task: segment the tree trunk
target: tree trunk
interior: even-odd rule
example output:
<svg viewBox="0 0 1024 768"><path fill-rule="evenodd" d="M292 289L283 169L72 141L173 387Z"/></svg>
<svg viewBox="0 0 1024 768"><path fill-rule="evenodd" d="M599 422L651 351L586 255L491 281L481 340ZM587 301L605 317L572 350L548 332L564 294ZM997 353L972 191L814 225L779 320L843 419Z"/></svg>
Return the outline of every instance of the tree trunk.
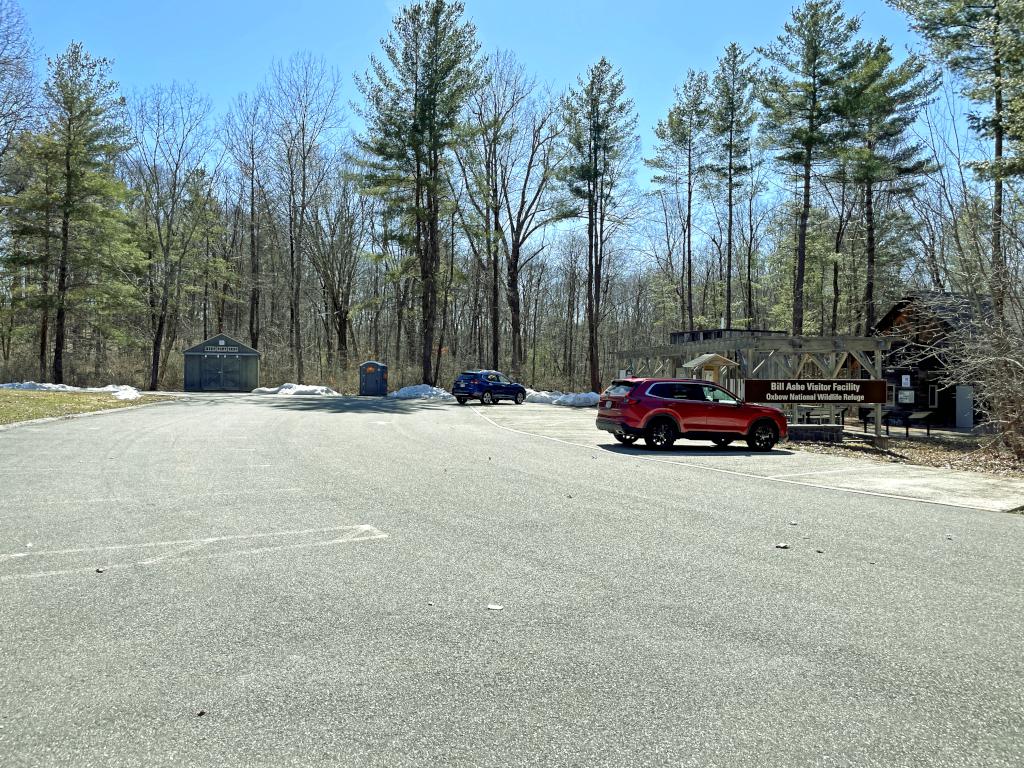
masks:
<svg viewBox="0 0 1024 768"><path fill-rule="evenodd" d="M519 281L519 262L520 256L518 243L514 242L509 254L507 269L507 301L510 313L511 335L511 372L513 377L520 377L523 359L521 304Z"/></svg>
<svg viewBox="0 0 1024 768"><path fill-rule="evenodd" d="M753 226L751 226L750 241L747 248L746 269L746 282L747 280L746 291L747 317L746 324L747 330L751 330L754 326L755 316L752 281L753 263Z"/></svg>
<svg viewBox="0 0 1024 768"><path fill-rule="evenodd" d="M734 171L733 166L733 149L732 145L733 139L732 130L730 130L730 144L728 161L727 182L728 186L727 195L727 236L726 251L727 255L726 274L725 321L725 329L732 329L732 282L733 260L733 217L734 201L733 178Z"/></svg>
<svg viewBox="0 0 1024 768"><path fill-rule="evenodd" d="M454 273L455 241L455 217L453 213L450 222L449 265L448 273L443 298L441 313L441 328L438 336L436 358L434 370L436 376L440 377L443 346L448 328L448 313L449 301Z"/></svg>
<svg viewBox="0 0 1024 768"><path fill-rule="evenodd" d="M340 307L336 307L334 313L336 320L335 325L337 340L338 361L340 370L344 371L347 367L349 354L348 349L349 346L348 341L349 311Z"/></svg>
<svg viewBox="0 0 1024 768"><path fill-rule="evenodd" d="M874 294L875 282L875 262L876 254L875 231L873 209L873 186L869 181L864 187L865 200L866 248L865 307L866 315L864 333L870 334L875 324L876 314Z"/></svg>
<svg viewBox="0 0 1024 768"><path fill-rule="evenodd" d="M250 267L251 277L249 311L249 334L250 344L254 350L259 348L260 334L260 316L259 312L260 298L260 269L256 220L255 185L254 179L255 173L254 167L250 174L250 199L249 222Z"/></svg>
<svg viewBox="0 0 1024 768"><path fill-rule="evenodd" d="M157 326L152 345L151 353L150 380L148 388L151 391L157 391L159 382L160 360L163 338L166 326L166 312L162 309L158 319Z"/></svg>
<svg viewBox="0 0 1024 768"><path fill-rule="evenodd" d="M686 224L686 266L687 298L688 330L694 330L693 289L692 250L692 218L693 178L693 156L692 141L688 144L687 155L687 201Z"/></svg>
<svg viewBox="0 0 1024 768"><path fill-rule="evenodd" d="M292 299L293 312L294 338L296 361L296 369L297 383L301 384L305 383L304 376L304 362L302 345L301 316L301 278L302 274L301 263L301 249L297 247L296 260L296 266ZM301 246L301 239L298 244Z"/></svg>
<svg viewBox="0 0 1024 768"><path fill-rule="evenodd" d="M54 339L54 349L52 367L52 373L53 383L59 384L64 382L64 372L63 368L65 345L66 323L66 307L69 271L68 264L69 218L65 215L62 221L61 232L61 250L58 267L57 286L57 302L55 318Z"/></svg>
<svg viewBox="0 0 1024 768"><path fill-rule="evenodd" d="M999 6L996 2L995 7L996 30L995 51L993 66L993 81L995 85L993 117L994 162L994 178L991 237L993 282L992 287L993 314L998 327L1002 327L1004 315L1004 305L1008 283L1007 265L1002 245L1003 209L1003 195L1002 168L1004 136L1004 112L1002 78L1002 65L999 43L1001 31L1000 24Z"/></svg>
<svg viewBox="0 0 1024 768"><path fill-rule="evenodd" d="M531 319L532 325L532 344L531 351L532 355L531 378L531 387L536 387L536 370L537 348L537 326L539 310L539 302L541 286L541 282L543 275L544 265L541 264L538 275L537 286L534 293L534 305Z"/></svg>
<svg viewBox="0 0 1024 768"><path fill-rule="evenodd" d="M792 319L793 335L802 335L804 322L804 290L806 247L806 240L811 200L811 151L810 147L805 147L805 157L803 169L803 191L798 233L798 237L793 292L793 310Z"/></svg>
<svg viewBox="0 0 1024 768"><path fill-rule="evenodd" d="M493 166L490 170L491 184L489 190L492 227L488 241L488 246L491 257L491 350L492 369L500 369L500 304L499 253L500 209L498 205L498 194L496 186L497 174L497 168Z"/></svg>
<svg viewBox="0 0 1024 768"><path fill-rule="evenodd" d="M585 309L587 325L587 348L589 375L592 386L596 375L596 334L594 305L596 293L594 284L596 279L595 272L595 262L597 257L595 243L596 215L596 204L594 187L591 183L588 204L588 224L587 231L588 237L586 298Z"/></svg>
<svg viewBox="0 0 1024 768"><path fill-rule="evenodd" d="M54 334L54 349L52 369L54 383L61 384L64 380L64 359L66 324L66 308L69 270L70 216L72 189L71 150L69 145L65 151L64 175L65 191L62 209L61 228L61 240L57 280L57 301Z"/></svg>
<svg viewBox="0 0 1024 768"><path fill-rule="evenodd" d="M43 267L41 285L42 307L40 321L38 353L39 375L39 382L46 382L49 327L49 309L48 305L49 291L49 259ZM44 247L48 254L48 247Z"/></svg>
<svg viewBox="0 0 1024 768"><path fill-rule="evenodd" d="M430 186L426 189L426 239L420 260L422 297L421 301L423 332L421 355L423 383L433 386L436 384L433 366L433 350L437 316L437 295L436 274L439 261L439 201L437 195L440 173L440 158L436 151L431 152L429 171Z"/></svg>
<svg viewBox="0 0 1024 768"><path fill-rule="evenodd" d="M210 338L209 327L209 280L204 278L203 287L202 317L203 329L203 340Z"/></svg>
<svg viewBox="0 0 1024 768"><path fill-rule="evenodd" d="M838 321L838 310L840 302L840 285L839 278L840 272L838 259L833 262L833 297L832 308L831 331L831 335L837 335Z"/></svg>

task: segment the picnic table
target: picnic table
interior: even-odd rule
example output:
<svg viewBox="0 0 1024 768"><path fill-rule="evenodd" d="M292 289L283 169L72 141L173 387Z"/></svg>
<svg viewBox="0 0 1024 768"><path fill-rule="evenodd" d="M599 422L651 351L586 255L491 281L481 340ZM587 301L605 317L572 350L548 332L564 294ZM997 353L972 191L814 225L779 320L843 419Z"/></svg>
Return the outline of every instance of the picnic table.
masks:
<svg viewBox="0 0 1024 768"><path fill-rule="evenodd" d="M909 438L909 430L911 425L926 427L926 433L930 438L930 420L935 412L930 410L918 411L908 411L891 408L885 408L882 414L882 423L886 429L886 435L890 435L890 425L904 425L906 437ZM860 415L863 425L865 434L869 423L874 423L874 409L862 409Z"/></svg>
<svg viewBox="0 0 1024 768"><path fill-rule="evenodd" d="M798 406L798 422L806 424L827 424L832 423L834 413L835 423L840 424L844 423L847 409L844 407L832 406L835 412L830 411L829 407L807 406Z"/></svg>

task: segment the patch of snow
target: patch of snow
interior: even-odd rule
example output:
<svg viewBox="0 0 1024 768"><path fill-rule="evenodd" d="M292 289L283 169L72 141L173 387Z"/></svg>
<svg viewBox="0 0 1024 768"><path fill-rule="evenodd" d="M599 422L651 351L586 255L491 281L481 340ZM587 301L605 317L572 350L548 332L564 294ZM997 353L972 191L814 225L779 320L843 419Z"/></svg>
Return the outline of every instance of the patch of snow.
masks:
<svg viewBox="0 0 1024 768"><path fill-rule="evenodd" d="M136 388L125 385L121 385L117 386L114 386L112 392L114 398L120 400L134 400L140 398L142 395Z"/></svg>
<svg viewBox="0 0 1024 768"><path fill-rule="evenodd" d="M537 391L527 388L526 402L531 403L553 404L556 399L563 396L563 393L559 391Z"/></svg>
<svg viewBox="0 0 1024 768"><path fill-rule="evenodd" d="M126 385L109 385L102 387L89 387L81 388L63 384L28 382L20 382L0 384L0 388L5 389L27 390L32 391L73 392L98 393L110 392L116 400L133 400L142 397L141 393L136 388Z"/></svg>
<svg viewBox="0 0 1024 768"><path fill-rule="evenodd" d="M594 407L600 402L600 395L594 392L578 393L565 393L558 391L538 391L527 389L526 402L547 404L572 407Z"/></svg>
<svg viewBox="0 0 1024 768"><path fill-rule="evenodd" d="M389 393L388 397L391 398L404 400L419 399L449 401L456 399L449 392L443 389L430 386L426 384L415 385L404 387L396 391Z"/></svg>
<svg viewBox="0 0 1024 768"><path fill-rule="evenodd" d="M291 383L287 383L277 387L266 387L256 388L251 392L254 394L284 396L303 395L319 395L323 396L338 395L338 393L329 387L318 385L304 385Z"/></svg>

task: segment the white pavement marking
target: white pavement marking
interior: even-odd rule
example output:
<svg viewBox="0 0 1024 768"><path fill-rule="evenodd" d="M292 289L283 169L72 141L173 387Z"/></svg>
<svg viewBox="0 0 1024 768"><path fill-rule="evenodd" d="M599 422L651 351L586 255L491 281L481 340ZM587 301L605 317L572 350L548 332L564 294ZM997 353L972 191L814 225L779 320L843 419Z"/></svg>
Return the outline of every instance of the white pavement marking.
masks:
<svg viewBox="0 0 1024 768"><path fill-rule="evenodd" d="M782 474L766 476L769 479L776 479L800 476L809 475L814 475L860 471L868 469L864 467L845 467L841 468L837 468ZM871 469L873 472L876 468L872 467Z"/></svg>
<svg viewBox="0 0 1024 768"><path fill-rule="evenodd" d="M220 496L229 496L234 497L243 496L247 493L262 495L278 493L296 493L303 492L302 488L295 487L291 488L250 488L239 491L224 490L204 492L196 490L192 495L204 498ZM84 505L102 503L135 503L148 501L147 497L126 497L120 497L52 499L46 501L45 505L67 504ZM12 503L24 502L24 498L17 498Z"/></svg>
<svg viewBox="0 0 1024 768"><path fill-rule="evenodd" d="M700 464L613 452L608 452L612 455L637 460L685 467L735 476L826 490L902 500L907 501L966 509L984 509L984 511L996 511L977 507L945 501L937 501L895 494L804 482L790 479L731 470ZM477 409L472 411L497 428L523 435L552 441L593 451L602 449L598 446L576 443L556 437L523 431L497 423Z"/></svg>
<svg viewBox="0 0 1024 768"><path fill-rule="evenodd" d="M199 549L206 545L202 543L175 549L163 555L141 561L137 564L142 565L151 565L169 559L177 559L184 554Z"/></svg>
<svg viewBox="0 0 1024 768"><path fill-rule="evenodd" d="M8 467L0 468L0 473L8 472L13 473L44 472L53 472L64 471L67 467L44 467L30 466L28 467Z"/></svg>
<svg viewBox="0 0 1024 768"><path fill-rule="evenodd" d="M243 535L233 535L190 540L166 541L59 550L46 550L37 552L0 554L0 561L29 556L49 556L101 552L180 545L188 545L161 556L133 562L108 564L103 565L105 571L152 565L189 559L188 553L203 550L209 544L227 542L250 541L267 538L322 533L343 534L330 539L262 546L222 551L202 551L205 558L257 554L293 549L319 547L388 538L387 534L370 525L357 525L315 529L306 529ZM4 575L0 575L0 581L37 578L86 572L95 570L95 563L89 566Z"/></svg>
<svg viewBox="0 0 1024 768"><path fill-rule="evenodd" d="M212 543L247 540L272 537L314 534L356 529L360 531L372 531L379 534L378 530L366 524L357 526L342 526L279 531L251 534L229 535L197 539L145 542L56 550L43 550L26 553L0 553L0 560L27 555L39 556L77 554L89 552L113 551L131 549L186 545L200 546Z"/></svg>

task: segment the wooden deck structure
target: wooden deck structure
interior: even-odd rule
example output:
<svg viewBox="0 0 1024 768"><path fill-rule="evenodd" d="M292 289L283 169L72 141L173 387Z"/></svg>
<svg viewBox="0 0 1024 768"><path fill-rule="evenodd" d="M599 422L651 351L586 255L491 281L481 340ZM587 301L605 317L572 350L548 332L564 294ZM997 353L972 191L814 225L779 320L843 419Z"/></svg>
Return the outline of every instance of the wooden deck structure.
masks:
<svg viewBox="0 0 1024 768"><path fill-rule="evenodd" d="M683 365L705 354L716 354L734 361L736 365L721 368L723 378L719 383L743 397L743 379L817 379L863 378L862 372L867 372L870 378L883 379L884 354L889 348L891 339L877 336L788 336L775 332L716 329L709 331L692 331L671 335L683 343L623 350L614 353L618 371L629 371L636 376L681 378L689 375ZM876 437L881 438L881 403L875 406Z"/></svg>

